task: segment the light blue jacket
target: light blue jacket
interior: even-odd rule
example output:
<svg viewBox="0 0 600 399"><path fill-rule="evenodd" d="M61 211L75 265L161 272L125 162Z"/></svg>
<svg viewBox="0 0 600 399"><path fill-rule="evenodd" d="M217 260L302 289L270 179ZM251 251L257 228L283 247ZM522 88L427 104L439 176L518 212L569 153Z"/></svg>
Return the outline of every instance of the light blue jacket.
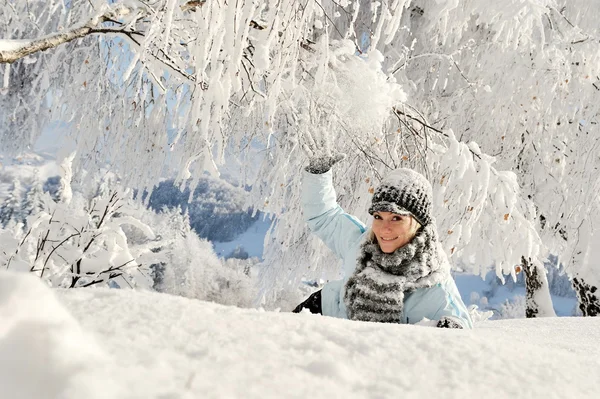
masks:
<svg viewBox="0 0 600 399"><path fill-rule="evenodd" d="M344 301L344 293L346 281L353 273L356 266L358 252L363 239L368 232L364 224L353 216L345 213L337 203L335 191L333 187L331 171L321 174L310 174L304 170L302 193L302 202L304 217L312 232L322 239L325 244L343 261L343 279L327 283L322 290L322 309L323 315L347 319L346 307ZM429 288L418 289L406 295L401 320L402 324L414 324L425 318L432 320L438 320L445 316L450 317L462 324L464 328L472 328L472 321L459 293L453 278L449 276L446 281Z"/></svg>

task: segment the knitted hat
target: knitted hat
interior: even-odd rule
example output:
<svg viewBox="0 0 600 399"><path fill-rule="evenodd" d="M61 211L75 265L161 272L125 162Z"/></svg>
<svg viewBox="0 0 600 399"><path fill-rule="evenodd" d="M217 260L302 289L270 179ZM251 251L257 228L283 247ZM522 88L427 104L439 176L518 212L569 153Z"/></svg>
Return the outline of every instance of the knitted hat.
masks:
<svg viewBox="0 0 600 399"><path fill-rule="evenodd" d="M427 225L431 221L432 193L432 187L428 180L421 174L413 170L404 168L400 168L389 173L383 180L380 185L375 191L372 200L372 204L368 211L371 215L375 212L384 211L400 214L406 214L410 213L423 226Z"/></svg>

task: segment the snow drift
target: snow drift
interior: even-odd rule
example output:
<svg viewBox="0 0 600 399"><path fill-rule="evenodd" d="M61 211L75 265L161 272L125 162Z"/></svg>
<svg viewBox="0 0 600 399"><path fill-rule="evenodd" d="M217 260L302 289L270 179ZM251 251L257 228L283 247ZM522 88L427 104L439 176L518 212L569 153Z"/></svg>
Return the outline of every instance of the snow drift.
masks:
<svg viewBox="0 0 600 399"><path fill-rule="evenodd" d="M0 387L11 398L52 397L69 398L93 397L118 398L307 397L510 397L595 397L600 373L600 320L596 318L556 318L483 322L471 331L438 329L419 326L354 322L306 314L276 313L230 307L152 292L109 289L51 290L32 276L1 272L0 280Z"/></svg>
<svg viewBox="0 0 600 399"><path fill-rule="evenodd" d="M49 398L95 398L118 397L118 393L109 373L109 368L114 366L106 351L103 351L90 334L82 330L80 325L59 301L51 290L33 276L2 272L0 276L0 377L1 397L14 399Z"/></svg>

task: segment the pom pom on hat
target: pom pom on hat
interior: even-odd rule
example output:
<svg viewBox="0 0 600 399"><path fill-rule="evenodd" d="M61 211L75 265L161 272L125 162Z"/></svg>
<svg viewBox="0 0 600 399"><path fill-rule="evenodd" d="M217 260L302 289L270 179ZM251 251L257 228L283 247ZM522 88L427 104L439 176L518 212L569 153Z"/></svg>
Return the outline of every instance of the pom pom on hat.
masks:
<svg viewBox="0 0 600 399"><path fill-rule="evenodd" d="M431 222L432 194L432 187L428 180L421 174L413 170L404 168L400 168L390 172L382 181L380 185L375 191L372 200L372 204L369 210L369 214L380 211L397 213L398 214L411 214L423 227Z"/></svg>

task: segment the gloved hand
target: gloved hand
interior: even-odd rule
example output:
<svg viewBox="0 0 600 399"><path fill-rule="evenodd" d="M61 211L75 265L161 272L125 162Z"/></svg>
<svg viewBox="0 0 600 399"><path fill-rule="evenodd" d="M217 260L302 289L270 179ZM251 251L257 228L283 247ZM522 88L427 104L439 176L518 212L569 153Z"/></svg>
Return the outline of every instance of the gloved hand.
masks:
<svg viewBox="0 0 600 399"><path fill-rule="evenodd" d="M321 174L325 173L330 170L333 165L338 162L344 159L347 155L340 153L335 154L327 155L317 155L309 157L309 165L304 169L308 172L312 174Z"/></svg>
<svg viewBox="0 0 600 399"><path fill-rule="evenodd" d="M438 321L437 326L439 328L446 328L463 329L462 325L452 317L443 317Z"/></svg>

